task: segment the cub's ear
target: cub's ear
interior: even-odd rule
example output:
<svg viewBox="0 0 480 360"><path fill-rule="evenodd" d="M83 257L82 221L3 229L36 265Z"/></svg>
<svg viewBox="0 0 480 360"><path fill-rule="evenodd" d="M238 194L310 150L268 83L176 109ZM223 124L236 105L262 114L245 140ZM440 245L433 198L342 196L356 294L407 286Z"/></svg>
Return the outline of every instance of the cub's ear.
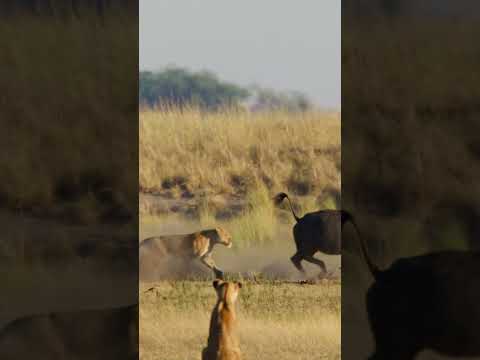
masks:
<svg viewBox="0 0 480 360"><path fill-rule="evenodd" d="M237 284L238 288L242 288L242 286L243 286L241 282L238 282Z"/></svg>
<svg viewBox="0 0 480 360"><path fill-rule="evenodd" d="M213 282L213 286L216 290L218 287L219 286L224 282L220 279L215 279Z"/></svg>

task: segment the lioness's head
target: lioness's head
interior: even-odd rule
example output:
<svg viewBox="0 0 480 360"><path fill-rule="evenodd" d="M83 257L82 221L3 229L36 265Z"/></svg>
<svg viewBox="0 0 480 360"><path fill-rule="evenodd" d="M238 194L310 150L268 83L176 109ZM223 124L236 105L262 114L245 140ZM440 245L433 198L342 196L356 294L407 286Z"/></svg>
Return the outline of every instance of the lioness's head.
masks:
<svg viewBox="0 0 480 360"><path fill-rule="evenodd" d="M227 246L229 249L232 245L232 238L230 234L224 229L220 227L216 227L218 228L203 231L202 234L206 237L207 237L215 244L221 244Z"/></svg>
<svg viewBox="0 0 480 360"><path fill-rule="evenodd" d="M218 300L233 305L236 301L238 296L239 290L242 286L242 283L238 282L227 282L219 279L213 280L213 286L217 293Z"/></svg>

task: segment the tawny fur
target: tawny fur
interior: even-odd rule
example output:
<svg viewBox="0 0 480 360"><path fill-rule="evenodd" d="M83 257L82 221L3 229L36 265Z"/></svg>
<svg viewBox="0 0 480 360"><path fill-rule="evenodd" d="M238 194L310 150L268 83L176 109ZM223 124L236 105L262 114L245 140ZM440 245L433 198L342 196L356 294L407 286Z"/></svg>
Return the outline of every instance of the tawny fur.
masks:
<svg viewBox="0 0 480 360"><path fill-rule="evenodd" d="M206 266L214 272L216 277L223 278L223 271L217 267L211 256L211 252L216 244L221 244L228 247L232 246L231 235L225 230L219 227L218 228L205 230L190 234L180 235L168 235L152 237L143 240L140 244L139 254L140 258L140 266L145 266L149 263L154 264L166 256L172 256L181 257L193 260L198 259Z"/></svg>
<svg viewBox="0 0 480 360"><path fill-rule="evenodd" d="M242 286L242 283L225 282L221 280L214 280L213 285L216 290L218 299L211 316L210 327L207 347L203 349L202 356L202 360L242 360L237 334L237 322L235 308L235 304L238 296L239 290Z"/></svg>

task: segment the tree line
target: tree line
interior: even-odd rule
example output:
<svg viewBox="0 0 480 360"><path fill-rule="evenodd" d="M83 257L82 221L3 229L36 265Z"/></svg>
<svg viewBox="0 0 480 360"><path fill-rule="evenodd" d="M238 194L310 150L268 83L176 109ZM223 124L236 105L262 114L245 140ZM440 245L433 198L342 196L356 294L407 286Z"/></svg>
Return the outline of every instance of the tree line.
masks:
<svg viewBox="0 0 480 360"><path fill-rule="evenodd" d="M139 78L139 101L142 106L154 107L165 105L172 105L181 107L194 105L209 110L217 110L223 107L232 106L247 107L254 111L280 109L291 111L305 111L313 107L307 96L299 92L287 91L278 91L257 86L243 87L233 83L220 80L215 74L207 71L192 72L186 69L175 67L169 67L161 71L141 71Z"/></svg>

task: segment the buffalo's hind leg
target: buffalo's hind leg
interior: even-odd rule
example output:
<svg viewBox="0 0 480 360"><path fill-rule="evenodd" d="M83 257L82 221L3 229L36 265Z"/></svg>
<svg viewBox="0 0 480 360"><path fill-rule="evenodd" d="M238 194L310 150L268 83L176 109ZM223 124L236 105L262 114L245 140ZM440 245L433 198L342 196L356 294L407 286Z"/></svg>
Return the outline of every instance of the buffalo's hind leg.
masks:
<svg viewBox="0 0 480 360"><path fill-rule="evenodd" d="M305 270L301 264L301 262L304 258L302 254L301 253L297 251L290 259L296 268L303 274L305 274Z"/></svg>
<svg viewBox="0 0 480 360"><path fill-rule="evenodd" d="M316 258L311 255L310 256L306 256L305 255L304 260L317 265L321 268L323 273L325 274L327 271L325 263L323 261Z"/></svg>

